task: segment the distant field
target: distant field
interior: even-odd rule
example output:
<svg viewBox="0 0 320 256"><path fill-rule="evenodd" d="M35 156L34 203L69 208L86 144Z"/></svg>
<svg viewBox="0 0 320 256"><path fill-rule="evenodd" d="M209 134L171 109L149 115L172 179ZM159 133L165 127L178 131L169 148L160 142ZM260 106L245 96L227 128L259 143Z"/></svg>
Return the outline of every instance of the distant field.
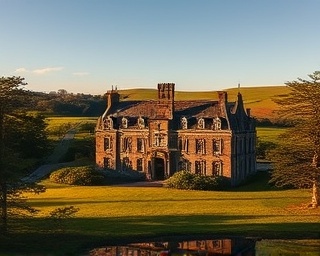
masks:
<svg viewBox="0 0 320 256"><path fill-rule="evenodd" d="M254 117L259 118L273 118L274 116L273 111L277 109L277 105L271 99L279 95L287 94L290 90L285 86L265 86L263 87L241 87L240 91L243 97L246 108L251 108L251 112ZM120 90L121 100L153 100L157 99L157 89L129 89L127 90ZM217 99L217 91L175 91L175 100L213 100ZM225 89L228 93L228 101L236 101L238 92L238 88L233 88L229 89Z"/></svg>
<svg viewBox="0 0 320 256"><path fill-rule="evenodd" d="M282 128L264 127L257 127L257 136L260 140L265 141L274 142L275 144L278 140L278 136L285 132L286 130L286 128Z"/></svg>
<svg viewBox="0 0 320 256"><path fill-rule="evenodd" d="M58 125L66 124L77 125L83 122L90 123L98 121L96 117L49 117L45 119L49 127L60 126Z"/></svg>

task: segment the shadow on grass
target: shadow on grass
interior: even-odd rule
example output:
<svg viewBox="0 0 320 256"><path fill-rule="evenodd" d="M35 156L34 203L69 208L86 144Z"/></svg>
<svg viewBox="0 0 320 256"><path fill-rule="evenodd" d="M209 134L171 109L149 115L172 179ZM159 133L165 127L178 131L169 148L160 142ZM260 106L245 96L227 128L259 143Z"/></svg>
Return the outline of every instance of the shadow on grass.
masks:
<svg viewBox="0 0 320 256"><path fill-rule="evenodd" d="M259 237L271 239L308 239L312 238L319 239L320 223L254 223L265 216L241 216L213 215L171 216L158 216L106 218L76 218L63 220L58 228L56 223L49 219L42 218L22 219L16 219L10 223L10 232L5 236L0 236L0 254L11 255L19 254L24 255L32 254L43 255L78 255L89 249L102 245L135 242L151 239L173 237L180 237L193 238L193 236L205 236L226 237L230 236L253 237ZM235 224L235 220L245 220L240 224Z"/></svg>
<svg viewBox="0 0 320 256"><path fill-rule="evenodd" d="M276 191L283 190L285 189L278 188L269 183L269 181L271 178L271 174L267 171L261 171L256 173L250 177L242 184L238 187L230 189L230 191L247 192L269 191Z"/></svg>

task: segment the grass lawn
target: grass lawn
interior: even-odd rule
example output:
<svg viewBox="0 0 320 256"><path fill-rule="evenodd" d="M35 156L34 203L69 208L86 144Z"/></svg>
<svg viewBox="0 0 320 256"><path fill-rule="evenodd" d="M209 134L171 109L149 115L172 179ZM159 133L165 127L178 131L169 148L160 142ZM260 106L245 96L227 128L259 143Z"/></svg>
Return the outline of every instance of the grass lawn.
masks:
<svg viewBox="0 0 320 256"><path fill-rule="evenodd" d="M29 195L31 205L41 210L38 217L30 219L17 219L10 223L11 231L9 238L4 238L5 244L0 243L0 254L9 250L20 253L18 245L26 252L35 253L42 253L46 251L55 251L62 254L71 253L78 253L86 248L118 241L126 241L144 238L161 237L177 235L196 235L202 234L227 236L225 235L257 236L265 238L314 238L318 236L320 227L320 209L309 209L302 206L311 200L310 190L273 190L264 183L264 178L251 184L229 192L187 191L163 188L143 187L98 186L93 187L70 186L53 184L47 181L43 182L47 187L47 192L39 195ZM64 220L62 230L57 229L57 224L48 218L49 212L59 207L69 206L72 205L79 208L79 212L71 219Z"/></svg>

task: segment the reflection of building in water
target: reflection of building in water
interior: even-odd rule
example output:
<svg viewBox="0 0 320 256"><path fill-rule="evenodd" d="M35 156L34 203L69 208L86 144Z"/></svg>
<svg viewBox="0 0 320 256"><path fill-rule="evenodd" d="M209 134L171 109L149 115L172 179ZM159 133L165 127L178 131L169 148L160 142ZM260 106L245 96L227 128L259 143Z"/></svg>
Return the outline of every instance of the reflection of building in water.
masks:
<svg viewBox="0 0 320 256"><path fill-rule="evenodd" d="M214 240L200 240L184 241L180 242L176 241L164 242L157 242L141 243L129 244L125 246L115 246L96 249L91 251L89 255L94 256L154 256L177 255L175 256L184 255L201 255L205 256L224 255L255 256L255 241L250 239L216 239Z"/></svg>
<svg viewBox="0 0 320 256"><path fill-rule="evenodd" d="M228 102L227 92L218 92L216 100L188 100L176 101L174 97L175 93L175 83L160 83L158 87L158 99L151 101L121 101L119 92L115 90L107 91L107 108L97 122L96 131L96 163L99 167L123 171L132 170L144 172L149 180L162 180L172 176L176 171L184 170L206 176L223 176L229 178L234 186L256 171L256 134L255 121L250 115L250 110L245 108L240 92L235 102ZM130 163L126 160L130 158Z"/></svg>

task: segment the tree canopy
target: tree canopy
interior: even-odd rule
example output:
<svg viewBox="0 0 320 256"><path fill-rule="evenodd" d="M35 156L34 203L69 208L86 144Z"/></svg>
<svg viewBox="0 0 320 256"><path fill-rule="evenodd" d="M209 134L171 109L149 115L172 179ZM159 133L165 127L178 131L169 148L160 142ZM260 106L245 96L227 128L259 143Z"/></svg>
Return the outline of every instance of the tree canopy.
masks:
<svg viewBox="0 0 320 256"><path fill-rule="evenodd" d="M0 211L1 215L2 231L6 232L7 226L7 220L9 207L32 213L33 209L26 206L20 196L22 190L26 190L41 191L38 186L32 186L24 184L20 181L19 168L16 166L20 159L27 157L40 157L46 153L46 149L48 145L45 130L46 125L43 117L39 116L28 115L26 111L33 105L32 94L22 88L26 84L23 77L1 77L0 80ZM19 212L15 209L15 213Z"/></svg>
<svg viewBox="0 0 320 256"><path fill-rule="evenodd" d="M317 207L319 203L319 197L318 193L320 173L320 72L316 71L308 76L308 80L299 78L294 81L285 83L292 90L289 94L280 96L274 101L280 105L279 114L281 118L288 120L294 125L290 129L279 138L279 144L277 148L271 152L274 164L274 170L272 174L271 182L274 182L277 186L284 187L292 186L300 188L313 187L312 206Z"/></svg>

